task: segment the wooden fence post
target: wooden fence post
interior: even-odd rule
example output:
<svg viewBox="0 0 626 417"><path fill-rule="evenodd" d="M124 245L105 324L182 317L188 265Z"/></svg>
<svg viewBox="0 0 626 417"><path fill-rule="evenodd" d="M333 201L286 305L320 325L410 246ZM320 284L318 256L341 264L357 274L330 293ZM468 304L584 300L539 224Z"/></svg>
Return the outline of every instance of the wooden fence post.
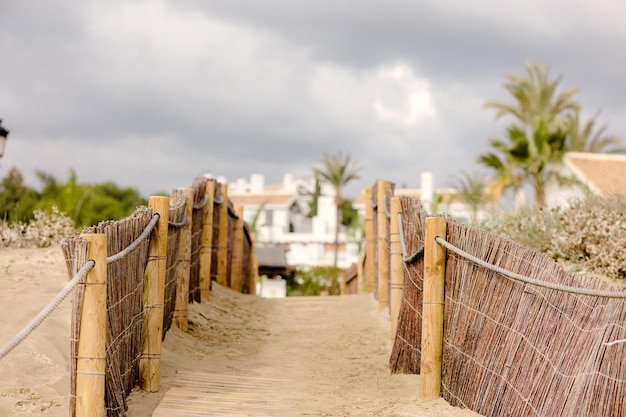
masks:
<svg viewBox="0 0 626 417"><path fill-rule="evenodd" d="M386 200L386 181L380 180L376 182L377 190L377 208L378 256L378 307L381 311L389 306L389 243L388 241L389 221L385 212Z"/></svg>
<svg viewBox="0 0 626 417"><path fill-rule="evenodd" d="M249 282L249 289L251 295L256 295L256 286L258 274L258 259L256 253L256 235L254 232L250 232L251 247L250 248L250 273L248 278Z"/></svg>
<svg viewBox="0 0 626 417"><path fill-rule="evenodd" d="M391 339L394 340L396 335L399 313L403 295L404 267L401 239L398 215L402 213L402 208L400 198L392 197L390 204L390 212L391 216L390 223L390 270L391 280L390 303Z"/></svg>
<svg viewBox="0 0 626 417"><path fill-rule="evenodd" d="M366 219L365 217L366 232L365 253L365 277L367 292L374 293L375 273L376 275L375 266L375 246L377 242L375 238L374 221L374 211L372 199L373 194L372 187L367 187L365 190Z"/></svg>
<svg viewBox="0 0 626 417"><path fill-rule="evenodd" d="M242 274L243 268L243 247L244 231L243 208L240 204L235 207L235 213L237 217L234 223L233 242L230 277L231 288L235 291L241 293L243 288L243 278Z"/></svg>
<svg viewBox="0 0 626 417"><path fill-rule="evenodd" d="M211 180L206 183L205 192L208 198L207 202L203 210L201 240L199 258L199 281L201 301L205 301L209 299L210 295L211 281L211 265L212 249L213 227L214 198L215 192L215 182Z"/></svg>
<svg viewBox="0 0 626 417"><path fill-rule="evenodd" d="M154 214L160 215L157 225L151 234L148 256L144 276L144 286L143 337L142 353L139 364L141 386L144 391L151 392L158 392L160 388L161 362L164 303L164 293L167 259L167 250L169 211L169 198L164 196L150 196L149 205L152 209Z"/></svg>
<svg viewBox="0 0 626 417"><path fill-rule="evenodd" d="M438 236L444 239L447 237L447 223L445 217L427 217L425 224L424 278L423 291L422 324L421 357L421 399L439 398L441 391L442 352L443 346L443 328L445 269L446 263L446 250L434 240Z"/></svg>
<svg viewBox="0 0 626 417"><path fill-rule="evenodd" d="M175 323L184 332L188 332L188 312L191 257L192 214L193 214L194 189L190 188L178 188L187 194L186 207L186 223L182 228L180 232L176 290L175 311L173 317Z"/></svg>
<svg viewBox="0 0 626 417"><path fill-rule="evenodd" d="M219 208L219 225L218 238L217 261L217 283L225 287L227 283L227 278L228 246L228 203L227 188L226 184L221 184L221 192L222 202Z"/></svg>
<svg viewBox="0 0 626 417"><path fill-rule="evenodd" d="M108 236L104 234L82 234L80 237L89 241L88 258L95 261L95 266L86 276L83 305L81 316L77 354L76 383L76 417L105 417L105 376L106 362L105 358L106 338L107 259L108 253L107 244Z"/></svg>

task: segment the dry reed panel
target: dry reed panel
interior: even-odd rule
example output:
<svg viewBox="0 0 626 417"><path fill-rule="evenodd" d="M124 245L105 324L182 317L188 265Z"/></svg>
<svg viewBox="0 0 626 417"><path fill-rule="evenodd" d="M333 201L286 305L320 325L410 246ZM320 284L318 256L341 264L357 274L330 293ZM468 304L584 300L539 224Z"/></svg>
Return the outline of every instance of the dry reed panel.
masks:
<svg viewBox="0 0 626 417"><path fill-rule="evenodd" d="M356 263L352 263L349 268L345 272L345 294L358 294L358 267Z"/></svg>
<svg viewBox="0 0 626 417"><path fill-rule="evenodd" d="M220 183L216 182L215 189L214 197L214 201L215 207L213 212L212 229L213 227L212 242L211 265L211 281L217 281L217 273L219 242L219 234L220 212L218 208L222 201L223 196L222 196Z"/></svg>
<svg viewBox="0 0 626 417"><path fill-rule="evenodd" d="M170 199L168 235L167 249L166 272L164 295L163 334L163 339L171 327L175 308L176 294L177 272L179 260L178 252L180 236L182 227L173 225L182 223L185 217L186 209L186 194L182 191L178 190L174 190Z"/></svg>
<svg viewBox="0 0 626 417"><path fill-rule="evenodd" d="M146 237L136 249L121 259L107 264L107 313L105 398L107 416L124 416L127 408L126 399L139 380L139 362L142 351L143 281L150 240ZM96 226L85 228L82 233L102 233L108 235L108 257L113 256L130 246L145 229L152 217L152 210L148 207L143 206L137 208L133 214L124 220L103 222Z"/></svg>
<svg viewBox="0 0 626 417"><path fill-rule="evenodd" d="M203 208L207 201L205 197L206 185L208 179L204 177L198 177L194 179L192 187L194 196L193 203L192 217L191 248L190 276L189 285L189 302L201 302L200 285L200 257L201 239L203 224Z"/></svg>
<svg viewBox="0 0 626 417"><path fill-rule="evenodd" d="M75 416L76 406L76 381L78 346L78 341L83 303L85 286L84 280L76 286L73 294L72 309L70 356L70 396L69 403L71 416ZM70 276L74 277L88 260L88 254L89 242L76 236L62 240L61 247L65 257L68 270Z"/></svg>
<svg viewBox="0 0 626 417"><path fill-rule="evenodd" d="M449 252L447 256L442 388L444 398L453 405L466 407L486 416L626 416L626 343L608 346L603 343L626 338L626 300L572 294L521 283L480 267ZM448 242L488 262L517 273L550 282L585 288L609 289L610 285L599 278L566 273L553 261L537 251L488 233L450 221Z"/></svg>
<svg viewBox="0 0 626 417"><path fill-rule="evenodd" d="M252 242L248 225L244 222L244 236L243 243L242 266L242 293L247 294L251 294L252 292L251 285L256 285L256 281L252 281L250 277L251 273L251 256Z"/></svg>
<svg viewBox="0 0 626 417"><path fill-rule="evenodd" d="M230 288L231 286L231 278L232 260L234 240L235 220L237 216L234 210L234 206L231 200L227 200L228 208L228 236L227 251L226 274L226 286Z"/></svg>
<svg viewBox="0 0 626 417"><path fill-rule="evenodd" d="M385 214L385 218L387 223L386 228L386 232L385 241L387 246L386 250L387 254L386 260L387 264L386 268L387 276L382 278L387 280L387 300L391 300L391 272L390 241L391 243L390 234L390 201L394 194L395 188L395 183L387 181L385 184L385 188L384 205L383 209Z"/></svg>
<svg viewBox="0 0 626 417"><path fill-rule="evenodd" d="M379 207L377 206L378 196L377 185L376 181L372 187L372 200L367 204L371 204L373 208L373 225L374 235L372 238L371 243L374 247L373 254L374 252L374 285L373 292L375 301L380 297L378 296L379 264L378 237L378 211Z"/></svg>
<svg viewBox="0 0 626 417"><path fill-rule="evenodd" d="M390 358L391 373L399 373L416 374L420 372L422 319L422 303L424 258L423 254L410 263L404 263L403 294L399 312L396 337ZM403 237L407 252L407 256L411 256L424 248L425 221L427 214L423 209L419 199L415 197L401 196Z"/></svg>

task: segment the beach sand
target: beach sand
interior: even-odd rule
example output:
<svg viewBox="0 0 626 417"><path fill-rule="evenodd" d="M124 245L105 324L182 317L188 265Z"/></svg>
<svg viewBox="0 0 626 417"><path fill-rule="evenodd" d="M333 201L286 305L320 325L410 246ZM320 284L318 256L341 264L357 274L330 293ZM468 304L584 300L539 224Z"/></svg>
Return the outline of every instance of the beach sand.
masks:
<svg viewBox="0 0 626 417"><path fill-rule="evenodd" d="M159 393L147 393L137 389L130 395L128 417L149 417L181 371L206 372L211 374L268 376L281 382L280 389L271 394L274 404L273 416L445 416L460 417L479 416L471 411L452 407L442 399L423 401L419 399L419 375L390 375L388 362L391 345L387 311L379 312L371 294L339 297L270 299L241 295L215 284L209 302L189 305L190 330L187 334L173 327L167 334L163 345L161 389ZM0 361L0 416L68 416L71 295L22 343ZM0 256L0 344L3 345L37 314L69 281L61 249L54 247L43 249L0 249Z"/></svg>

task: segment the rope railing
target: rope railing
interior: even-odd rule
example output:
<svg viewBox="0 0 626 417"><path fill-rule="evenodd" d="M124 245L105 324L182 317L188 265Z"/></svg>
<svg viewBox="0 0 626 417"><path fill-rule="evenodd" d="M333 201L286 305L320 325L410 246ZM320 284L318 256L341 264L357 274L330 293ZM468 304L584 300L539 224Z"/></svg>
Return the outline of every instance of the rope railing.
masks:
<svg viewBox="0 0 626 417"><path fill-rule="evenodd" d="M0 359L4 357L30 335L58 306L76 286L85 278L87 274L95 265L95 261L88 261L48 305L16 335L0 349ZM147 238L159 220L160 214L155 214L142 233L128 247L114 255L107 258L107 264L115 262L123 258L138 247L143 240Z"/></svg>
<svg viewBox="0 0 626 417"><path fill-rule="evenodd" d="M95 266L95 262L89 259L77 273L65 286L57 295L54 299L49 302L34 319L30 322L8 342L0 349L0 360L4 357L24 340L46 319L75 288L78 284L84 280L90 270Z"/></svg>
<svg viewBox="0 0 626 417"><path fill-rule="evenodd" d="M512 279L533 285L545 288L581 295L611 298L626 298L626 292L622 291L616 291L582 288L561 284L548 282L516 273L494 265L474 256L451 244L442 238L438 236L435 239L436 242L452 252L476 264L489 270L500 274Z"/></svg>
<svg viewBox="0 0 626 417"><path fill-rule="evenodd" d="M408 251L407 250L403 226L402 213L398 213L397 217L400 240L402 251L403 262L407 264L413 263L423 256L424 252L424 246L423 246L410 256L407 255Z"/></svg>
<svg viewBox="0 0 626 417"><path fill-rule="evenodd" d="M150 222L146 226L141 234L127 247L123 250L114 255L107 257L107 263L112 263L117 261L123 258L138 247L141 243L144 240L148 237L160 218L160 215L157 213L153 215L153 216Z"/></svg>

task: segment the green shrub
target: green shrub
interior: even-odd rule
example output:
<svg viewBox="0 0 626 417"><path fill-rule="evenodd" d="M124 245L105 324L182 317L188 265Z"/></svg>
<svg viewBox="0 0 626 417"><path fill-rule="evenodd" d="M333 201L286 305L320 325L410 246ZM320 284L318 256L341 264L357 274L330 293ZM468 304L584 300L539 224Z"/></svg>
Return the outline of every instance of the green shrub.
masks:
<svg viewBox="0 0 626 417"><path fill-rule="evenodd" d="M590 272L618 279L626 279L626 260L624 254L626 243L626 201L621 198L607 198L589 197L584 200L573 202L569 208L537 209L528 208L511 212L498 213L482 223L484 229L498 233L518 242L537 249L563 264L568 269L573 272Z"/></svg>
<svg viewBox="0 0 626 417"><path fill-rule="evenodd" d="M317 266L304 269L295 269L287 279L287 296L318 296L322 294L335 295L340 295L340 275L343 270L333 266Z"/></svg>

